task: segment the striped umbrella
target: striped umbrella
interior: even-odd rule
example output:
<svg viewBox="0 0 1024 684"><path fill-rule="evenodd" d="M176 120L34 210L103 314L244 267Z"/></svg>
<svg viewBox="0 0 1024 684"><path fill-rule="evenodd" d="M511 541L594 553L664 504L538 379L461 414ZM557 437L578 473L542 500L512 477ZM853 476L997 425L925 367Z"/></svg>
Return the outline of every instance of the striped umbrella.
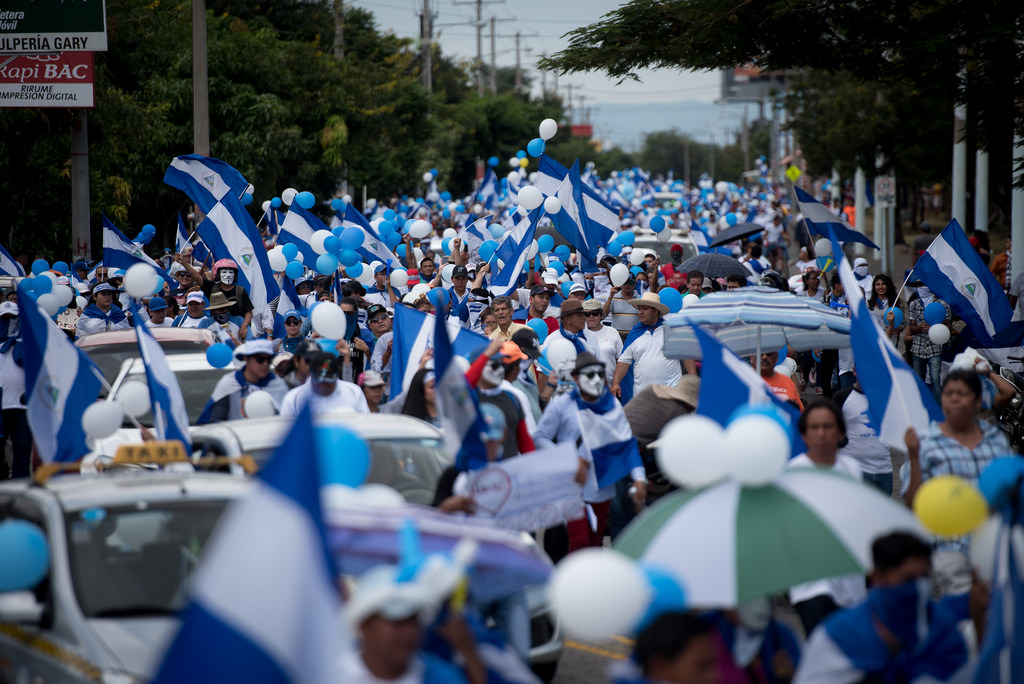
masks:
<svg viewBox="0 0 1024 684"><path fill-rule="evenodd" d="M784 471L770 486L746 487L731 478L695 491L674 493L660 500L631 523L615 541L614 547L627 555L676 574L693 605L701 607L730 607L812 580L864 572L870 567L870 547L874 538L900 529L928 537L914 515L903 505L863 483L821 468L795 468Z"/></svg>
<svg viewBox="0 0 1024 684"><path fill-rule="evenodd" d="M796 351L844 348L850 347L850 318L812 299L764 287L748 287L735 290L710 293L695 303L666 318L664 353L668 358L701 359L701 348L690 325L698 325L739 356L759 355L762 349L777 350L785 345Z"/></svg>

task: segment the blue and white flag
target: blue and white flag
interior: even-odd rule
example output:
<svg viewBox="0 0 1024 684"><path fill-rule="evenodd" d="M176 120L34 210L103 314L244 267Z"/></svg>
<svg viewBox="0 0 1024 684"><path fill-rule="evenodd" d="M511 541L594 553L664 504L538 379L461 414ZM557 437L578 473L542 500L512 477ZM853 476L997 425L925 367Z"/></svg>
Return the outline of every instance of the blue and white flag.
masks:
<svg viewBox="0 0 1024 684"><path fill-rule="evenodd" d="M857 242L876 249L881 248L863 234L853 228L830 209L816 200L809 194L799 188L794 187L798 200L799 208L805 219L810 234L818 234L828 237L825 227L830 227L838 240L843 243Z"/></svg>
<svg viewBox="0 0 1024 684"><path fill-rule="evenodd" d="M535 235L537 224L544 212L542 207L538 207L526 216L519 215L519 221L510 231L504 234L489 263L492 276L489 288L493 296L509 295L516 289L520 276L527 261L527 255Z"/></svg>
<svg viewBox="0 0 1024 684"><path fill-rule="evenodd" d="M281 224L277 239L278 245L293 244L298 248L302 263L309 269L314 269L319 255L314 250L311 243L314 232L321 230L329 231L328 227L317 217L293 202L284 220Z"/></svg>
<svg viewBox="0 0 1024 684"><path fill-rule="evenodd" d="M102 219L103 231L103 265L110 269L122 269L126 271L131 267L139 263L145 263L153 267L156 271L172 288L178 285L164 269L145 253L138 244L130 240L104 215Z"/></svg>
<svg viewBox="0 0 1024 684"><path fill-rule="evenodd" d="M1021 348L1024 344L1024 321L1016 321L1011 323L996 334L989 346L985 348L970 329L964 329L957 338L955 347L951 350L943 352L943 360L952 362L957 354L964 351L969 347L977 350L979 354L993 364L1009 368L1019 373L1024 373L1024 364L1009 357L1021 357Z"/></svg>
<svg viewBox="0 0 1024 684"><path fill-rule="evenodd" d="M573 390L572 396L575 400L582 444L589 453L598 490L611 485L630 474L633 469L643 467L637 443L619 400L607 389L595 403L585 402L577 391Z"/></svg>
<svg viewBox="0 0 1024 684"><path fill-rule="evenodd" d="M23 339L23 366L25 374L25 393L27 400L27 418L39 456L44 463L76 461L90 451L82 424L82 416L85 410L97 400L102 387L99 370L86 355L71 342L66 334L39 308L31 294L19 288L19 312L20 328Z"/></svg>
<svg viewBox="0 0 1024 684"><path fill-rule="evenodd" d="M417 370L423 353L434 344L434 315L417 310L407 306L396 306L394 312L391 364L390 397L396 397L407 390ZM446 318L446 323L451 344L455 354L467 357L477 349L490 343L487 337L462 327L458 319Z"/></svg>
<svg viewBox="0 0 1024 684"><path fill-rule="evenodd" d="M577 160L553 195L561 201L560 211L551 217L559 233L574 247L581 257L581 264L584 272L596 270L599 249L605 247L614 236L613 232L591 220L587 212L582 192L584 188L579 177L579 164Z"/></svg>
<svg viewBox="0 0 1024 684"><path fill-rule="evenodd" d="M480 246L483 242L492 238L488 228L489 223L492 218L491 216L484 216L463 227L459 232L458 236L466 247L470 255L478 253Z"/></svg>
<svg viewBox="0 0 1024 684"><path fill-rule="evenodd" d="M797 428L800 411L774 394L758 372L750 363L742 359L698 326L692 325L694 333L700 344L702 356L701 385L697 413L711 419L725 427L736 409L746 404L770 404L788 419L791 445L791 458L807 450Z"/></svg>
<svg viewBox="0 0 1024 684"><path fill-rule="evenodd" d="M500 198L501 191L500 184L492 167L488 167L483 178L480 186L477 191L477 198L485 209L492 210L495 206Z"/></svg>
<svg viewBox="0 0 1024 684"><path fill-rule="evenodd" d="M302 408L287 436L256 481L252 493L227 508L202 554L202 559L190 583L191 599L181 616L179 629L165 655L152 684L203 683L242 681L252 684L320 684L338 680L337 650L346 644L339 613L342 602L324 528L320 499L320 466L309 405Z"/></svg>
<svg viewBox="0 0 1024 684"><path fill-rule="evenodd" d="M985 631L975 671L974 684L1012 684L1019 681L1024 670L1024 598L1019 561L1024 555L1024 549L1020 543L1017 517L1008 505L1001 516L996 539L993 578Z"/></svg>
<svg viewBox="0 0 1024 684"><path fill-rule="evenodd" d="M368 265L377 260L387 266L394 266L400 263L399 259L384 241L362 213L347 203L344 215L340 219L340 224L346 229L352 227L356 228L363 232L364 236L362 244L355 250Z"/></svg>
<svg viewBox="0 0 1024 684"><path fill-rule="evenodd" d="M191 258L197 263L202 264L206 262L209 256L209 251L201 240L193 245L189 239L189 235L183 220L179 213L178 218L178 226L176 240L176 252L184 254L186 249L191 249Z"/></svg>
<svg viewBox="0 0 1024 684"><path fill-rule="evenodd" d="M486 452L481 435L487 430L481 416L477 396L458 364L452 362L455 355L444 318L434 315L434 354L435 384L439 417L448 453L456 455L456 467L461 470L477 469L487 464Z"/></svg>
<svg viewBox="0 0 1024 684"><path fill-rule="evenodd" d="M25 271L21 264L16 261L4 247L0 244L0 275L13 276L26 276Z"/></svg>
<svg viewBox="0 0 1024 684"><path fill-rule="evenodd" d="M1006 295L1001 286L968 240L955 218L941 232L917 261L913 271L938 298L948 303L955 313L961 317L983 346L990 346L996 334L1010 324L1013 314Z"/></svg>
<svg viewBox="0 0 1024 684"><path fill-rule="evenodd" d="M239 265L238 282L246 291L257 313L269 311L269 303L279 296L281 290L273 276L266 250L258 231L249 215L238 201L232 198L213 207L197 228L197 233L211 251L215 259L232 259Z"/></svg>
<svg viewBox="0 0 1024 684"><path fill-rule="evenodd" d="M178 440L184 445L186 454L192 453L188 414L179 383L168 363L164 351L145 325L136 325L135 329L141 356L145 369L150 394L153 423L159 440Z"/></svg>
<svg viewBox="0 0 1024 684"><path fill-rule="evenodd" d="M282 317L286 312L293 310L297 311L304 317L308 314L308 310L302 305L302 301L298 295L293 281L282 273L280 285L281 294L277 304L276 313Z"/></svg>
<svg viewBox="0 0 1024 684"><path fill-rule="evenodd" d="M905 433L911 426L921 436L932 421L943 421L944 417L931 392L893 346L888 337L871 316L861 289L845 256L840 256L838 271L850 307L851 319L850 338L859 382L867 399L869 416L881 442L893 448L905 450ZM831 236L834 255L843 255L835 235Z"/></svg>
<svg viewBox="0 0 1024 684"><path fill-rule="evenodd" d="M252 187L238 171L224 161L197 154L178 156L173 159L164 176L164 183L182 191L199 207L202 212L207 213L227 195L237 200L246 192L251 192Z"/></svg>
<svg viewBox="0 0 1024 684"><path fill-rule="evenodd" d="M584 197L583 204L587 213L591 220L601 225L613 234L617 233L621 227L618 212L603 199L598 191L583 184L582 191ZM538 173L534 185L546 196L554 196L559 187L569 173L569 169L543 153L538 161Z"/></svg>

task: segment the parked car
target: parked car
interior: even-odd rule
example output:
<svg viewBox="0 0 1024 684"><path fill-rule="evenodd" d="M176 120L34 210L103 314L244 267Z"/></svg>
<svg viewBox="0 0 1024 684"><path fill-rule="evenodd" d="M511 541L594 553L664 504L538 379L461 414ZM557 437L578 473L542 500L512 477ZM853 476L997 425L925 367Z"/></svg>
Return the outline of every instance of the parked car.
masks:
<svg viewBox="0 0 1024 684"><path fill-rule="evenodd" d="M139 353L135 330L120 330L110 332L98 333L81 338L76 343L102 371L108 383L113 384L125 360L132 357L137 357ZM206 349L218 341L209 330L182 328L148 328L168 357L183 354L205 353Z"/></svg>

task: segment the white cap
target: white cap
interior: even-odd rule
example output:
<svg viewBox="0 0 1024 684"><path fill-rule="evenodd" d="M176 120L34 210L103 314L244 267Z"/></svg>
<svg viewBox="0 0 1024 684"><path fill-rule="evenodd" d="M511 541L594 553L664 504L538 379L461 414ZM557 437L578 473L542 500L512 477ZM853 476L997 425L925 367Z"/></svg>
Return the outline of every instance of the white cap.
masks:
<svg viewBox="0 0 1024 684"><path fill-rule="evenodd" d="M19 316L19 309L18 305L14 302L9 301L5 301L0 304L0 317L3 317L4 315L8 315Z"/></svg>
<svg viewBox="0 0 1024 684"><path fill-rule="evenodd" d="M546 269L542 275L542 279L544 283L557 284L559 281L557 272L553 269Z"/></svg>

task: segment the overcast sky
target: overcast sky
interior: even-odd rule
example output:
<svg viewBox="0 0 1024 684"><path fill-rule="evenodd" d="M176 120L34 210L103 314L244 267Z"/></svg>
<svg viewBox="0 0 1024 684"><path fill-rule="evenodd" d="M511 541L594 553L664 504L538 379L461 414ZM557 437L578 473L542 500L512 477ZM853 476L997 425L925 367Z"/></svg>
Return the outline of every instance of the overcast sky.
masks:
<svg viewBox="0 0 1024 684"><path fill-rule="evenodd" d="M736 130L741 126L742 106L725 107L712 104L720 97L720 77L718 72L685 72L674 70L645 70L640 72L641 84L631 81L618 85L615 80L598 73L581 73L557 79L559 90L564 98L568 93L568 84L573 86L573 104L578 107L580 92L597 136L611 140L628 150L640 146L645 133L676 128L706 141L716 136L720 142L729 130ZM495 49L497 66L515 66L515 33L521 33L521 62L534 78L534 92L540 93L540 74L533 66L542 54L552 54L564 48L568 42L561 36L574 28L593 23L622 3L612 0L500 0L483 3L482 16L486 22L493 16L497 18ZM470 59L476 57L476 3L472 1L456 4L455 0L428 0L434 15L434 34L445 54ZM352 4L374 11L380 28L404 37L419 38L419 14L423 9L423 0L353 0ZM491 64L490 23L484 28L483 51L485 64ZM635 116L623 115L632 108L625 105L635 105ZM548 89L553 88L553 79L549 74Z"/></svg>

